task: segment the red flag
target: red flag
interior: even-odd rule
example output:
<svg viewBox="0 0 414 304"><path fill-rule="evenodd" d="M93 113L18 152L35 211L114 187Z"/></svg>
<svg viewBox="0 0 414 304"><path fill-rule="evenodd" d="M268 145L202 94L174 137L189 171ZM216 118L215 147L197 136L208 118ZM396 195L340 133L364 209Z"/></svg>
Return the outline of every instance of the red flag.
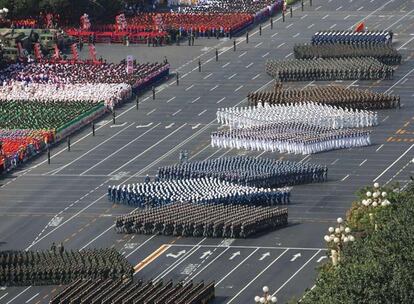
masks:
<svg viewBox="0 0 414 304"><path fill-rule="evenodd" d="M360 32L364 31L365 27L364 23L362 22L358 24L355 30L355 32Z"/></svg>

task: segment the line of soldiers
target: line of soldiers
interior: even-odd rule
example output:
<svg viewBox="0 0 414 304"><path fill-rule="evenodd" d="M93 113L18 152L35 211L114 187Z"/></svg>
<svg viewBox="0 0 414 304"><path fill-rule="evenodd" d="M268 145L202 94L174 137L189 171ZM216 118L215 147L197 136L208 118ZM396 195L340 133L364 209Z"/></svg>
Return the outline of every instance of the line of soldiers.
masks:
<svg viewBox="0 0 414 304"><path fill-rule="evenodd" d="M286 226L288 221L288 213L287 208L281 208L232 205L223 205L205 204L201 205L188 203L177 203L162 207L140 210L134 213L117 217L115 224L115 230L119 233L152 234L157 234L187 237L245 238L260 232L275 230L280 227Z"/></svg>
<svg viewBox="0 0 414 304"><path fill-rule="evenodd" d="M377 43L360 43L356 44L334 43L330 44L300 44L294 46L294 54L296 59L332 58L367 57L372 57L387 65L399 65L401 62L401 54L396 49L389 45Z"/></svg>
<svg viewBox="0 0 414 304"><path fill-rule="evenodd" d="M269 124L242 129L237 129L213 132L211 136L211 143L212 147L227 148L233 148L260 151L301 154L306 155L325 151L370 145L370 131L357 129L335 129L317 126L312 126L301 123L279 123L277 124Z"/></svg>
<svg viewBox="0 0 414 304"><path fill-rule="evenodd" d="M126 259L121 256L115 249L87 249L83 251L65 251L62 246L57 250L53 243L51 250L35 251L4 251L0 252L0 286L7 286L49 285L68 284L79 278L103 279L104 278L119 278L124 276L131 277L133 273L133 269Z"/></svg>
<svg viewBox="0 0 414 304"><path fill-rule="evenodd" d="M353 58L301 59L279 60L267 60L266 65L266 69L267 74L281 81L306 81L319 80L323 81L340 80L369 80L392 79L394 71L392 67L383 64L374 58L370 57L353 57Z"/></svg>
<svg viewBox="0 0 414 304"><path fill-rule="evenodd" d="M212 177L197 178L163 181L113 186L108 186L108 199L115 203L120 203L142 208L162 206L176 202L186 202L204 204L226 204L257 205L270 206L289 203L290 199L290 188L286 187L278 189L262 188L252 187L240 185L216 178Z"/></svg>
<svg viewBox="0 0 414 304"><path fill-rule="evenodd" d="M327 31L321 31L317 32L312 36L311 40L312 44L316 44L339 43L337 42L350 44L359 43L381 43L385 44L392 43L393 33L392 31L369 31L357 32L348 30L346 31L341 31L329 30Z"/></svg>
<svg viewBox="0 0 414 304"><path fill-rule="evenodd" d="M281 82L276 82L273 91L268 91L250 92L247 97L248 99L248 105L253 106L266 103L271 104L291 104L305 102L312 102L316 103L350 108L355 109L374 110L395 108L400 106L400 96L374 92L374 91L351 88L347 88L343 86L311 86L301 89L297 88L283 89Z"/></svg>
<svg viewBox="0 0 414 304"><path fill-rule="evenodd" d="M277 160L266 158L258 158L238 155L234 156L190 162L158 168L158 174L159 178L164 180L177 179L183 179L207 177L213 177L247 186L272 188L317 182L323 182L327 180L328 167L318 164L304 163L282 160Z"/></svg>
<svg viewBox="0 0 414 304"><path fill-rule="evenodd" d="M216 114L218 123L229 127L238 129L272 123L291 122L301 122L311 125L329 127L334 129L353 128L370 127L378 125L378 118L376 112L364 110L351 110L347 108L341 108L336 106L315 104L316 103L305 103L283 104L270 105L266 103L263 105L260 104L255 107L231 107L218 109Z"/></svg>
<svg viewBox="0 0 414 304"><path fill-rule="evenodd" d="M128 304L140 303L163 304L206 304L215 297L214 281L206 285L202 282L196 284L191 281L187 283L180 282L174 285L171 280L164 284L162 280L156 282L152 281L145 282L141 280L135 282L131 279L121 279L115 280L111 279L105 280L95 280L89 279L85 280L79 279L68 286L50 300L49 304L68 304L72 303L87 304L107 304L111 303Z"/></svg>

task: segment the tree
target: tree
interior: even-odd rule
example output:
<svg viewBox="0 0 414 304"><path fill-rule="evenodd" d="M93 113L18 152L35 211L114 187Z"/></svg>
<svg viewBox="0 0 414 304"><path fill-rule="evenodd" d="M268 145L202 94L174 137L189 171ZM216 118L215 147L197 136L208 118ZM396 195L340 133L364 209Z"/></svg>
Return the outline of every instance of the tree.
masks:
<svg viewBox="0 0 414 304"><path fill-rule="evenodd" d="M380 227L376 230L362 231L364 233L351 245L344 249L342 263L337 268L329 264L320 269L315 288L306 294L301 302L306 304L315 303L321 304L350 303L372 304L393 303L412 304L414 297L414 186L412 183L405 192L393 193L392 203L389 207L379 208L376 212L375 218ZM357 213L358 217L365 218L363 214Z"/></svg>

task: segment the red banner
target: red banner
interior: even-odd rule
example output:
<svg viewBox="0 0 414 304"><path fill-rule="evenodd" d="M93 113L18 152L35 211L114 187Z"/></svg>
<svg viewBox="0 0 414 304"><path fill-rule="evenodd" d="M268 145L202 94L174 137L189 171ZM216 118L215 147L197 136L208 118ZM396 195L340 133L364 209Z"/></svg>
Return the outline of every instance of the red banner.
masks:
<svg viewBox="0 0 414 304"><path fill-rule="evenodd" d="M355 30L355 32L360 32L364 31L365 27L364 23L362 22L358 24Z"/></svg>

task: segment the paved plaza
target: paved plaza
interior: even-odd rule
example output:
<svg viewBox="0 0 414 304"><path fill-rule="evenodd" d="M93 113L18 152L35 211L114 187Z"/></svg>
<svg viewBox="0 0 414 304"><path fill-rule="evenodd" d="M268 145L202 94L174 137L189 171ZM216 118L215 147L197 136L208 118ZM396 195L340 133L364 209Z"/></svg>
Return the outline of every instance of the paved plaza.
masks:
<svg viewBox="0 0 414 304"><path fill-rule="evenodd" d="M273 30L268 21L263 22L260 36L258 26L249 29L249 44L243 34L236 38L236 51L233 50L233 40L199 38L191 48L187 43L162 47L107 45L96 45L97 53L110 61L119 61L132 54L138 62L169 60L171 77L157 85L155 101L150 90L139 95L139 109L131 102L117 109L116 125L108 115L97 122L95 138L87 127L71 138L72 146L68 153L65 142L53 148L50 166L44 154L0 179L0 249L47 249L54 242L63 242L65 248L81 249L99 247L114 247L135 266L135 278L216 282L216 298L213 303L251 303L264 284L278 297L278 303L285 303L293 297L300 298L314 283L317 267L327 260L323 235L338 216L344 216L360 187L377 181L382 185L398 182L404 187L414 172L413 158L414 154L414 3L407 0L334 0L316 1L301 12L300 2L293 6L293 18L287 15L285 23L279 14L275 16ZM274 82L265 72L265 60L272 58L276 59L293 58L294 43L309 42L315 31L352 29L363 20L369 30L393 30L394 44L404 57L392 80L337 82L342 85L401 95L401 109L379 110L379 126L373 130L372 146L327 152L306 156L212 148L210 144L210 134L217 129L216 112L218 107L246 106L248 92L271 88ZM106 198L108 185L142 182L146 175L154 176L159 167L177 163L180 150L188 150L191 161L239 154L322 164L329 167L328 182L295 186L292 191L288 227L248 239L215 239L115 234L114 217L133 211L132 207L111 204ZM0 304L47 303L60 287L28 287L0 289ZM296 87L310 86L314 83L288 83ZM178 86L175 80L176 71L181 78ZM216 48L219 52L218 62L215 57ZM203 67L199 73L198 60Z"/></svg>

